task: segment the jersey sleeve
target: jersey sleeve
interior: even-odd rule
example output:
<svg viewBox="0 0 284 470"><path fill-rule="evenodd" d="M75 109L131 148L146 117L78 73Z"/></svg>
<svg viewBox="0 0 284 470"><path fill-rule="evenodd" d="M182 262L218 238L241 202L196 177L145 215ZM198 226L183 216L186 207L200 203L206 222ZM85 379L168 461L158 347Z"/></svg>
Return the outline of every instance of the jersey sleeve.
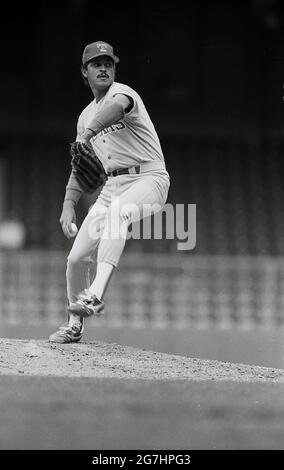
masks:
<svg viewBox="0 0 284 470"><path fill-rule="evenodd" d="M79 136L82 135L85 130L85 127L84 127L82 114L81 114L78 119L77 126L77 135L76 140L78 140Z"/></svg>
<svg viewBox="0 0 284 470"><path fill-rule="evenodd" d="M111 96L113 97L118 94L122 94L127 96L131 98L133 101L133 106L130 111L126 112L126 116L130 116L135 117L138 115L138 96L137 92L130 87L126 85L118 83L115 83L111 91Z"/></svg>

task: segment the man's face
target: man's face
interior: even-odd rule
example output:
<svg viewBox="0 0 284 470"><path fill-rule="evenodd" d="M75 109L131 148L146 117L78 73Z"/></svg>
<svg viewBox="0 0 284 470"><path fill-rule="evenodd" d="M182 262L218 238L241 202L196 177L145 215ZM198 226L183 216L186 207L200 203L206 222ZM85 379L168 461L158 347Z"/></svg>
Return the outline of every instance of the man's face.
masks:
<svg viewBox="0 0 284 470"><path fill-rule="evenodd" d="M85 70L86 76L91 87L93 86L98 89L102 89L107 88L114 82L115 72L115 66L113 61L110 57L106 56L100 56L89 62Z"/></svg>

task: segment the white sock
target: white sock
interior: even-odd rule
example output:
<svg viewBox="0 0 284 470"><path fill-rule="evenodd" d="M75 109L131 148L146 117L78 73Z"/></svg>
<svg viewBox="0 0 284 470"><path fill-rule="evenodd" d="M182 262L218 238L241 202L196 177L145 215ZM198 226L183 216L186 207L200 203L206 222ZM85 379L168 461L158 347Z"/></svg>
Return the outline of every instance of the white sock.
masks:
<svg viewBox="0 0 284 470"><path fill-rule="evenodd" d="M76 323L80 322L80 316L72 313L69 313L69 326L73 326Z"/></svg>
<svg viewBox="0 0 284 470"><path fill-rule="evenodd" d="M114 267L112 264L105 262L99 262L97 265L97 270L95 278L88 290L91 294L96 296L99 300L102 300L111 277Z"/></svg>

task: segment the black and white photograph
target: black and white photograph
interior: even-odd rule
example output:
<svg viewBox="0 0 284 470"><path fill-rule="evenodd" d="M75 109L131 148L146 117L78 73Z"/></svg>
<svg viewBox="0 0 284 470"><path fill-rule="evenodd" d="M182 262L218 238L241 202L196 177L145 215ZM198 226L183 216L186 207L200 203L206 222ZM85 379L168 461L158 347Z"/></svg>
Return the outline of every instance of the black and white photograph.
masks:
<svg viewBox="0 0 284 470"><path fill-rule="evenodd" d="M232 463L233 457L223 451L284 451L284 4L279 0L250 0L243 2L219 0L96 2L92 0L42 1L4 5L1 16L0 115L0 451L61 451L65 451L65 464L114 465L123 468L139 465L197 465L203 451L210 451L210 461Z"/></svg>

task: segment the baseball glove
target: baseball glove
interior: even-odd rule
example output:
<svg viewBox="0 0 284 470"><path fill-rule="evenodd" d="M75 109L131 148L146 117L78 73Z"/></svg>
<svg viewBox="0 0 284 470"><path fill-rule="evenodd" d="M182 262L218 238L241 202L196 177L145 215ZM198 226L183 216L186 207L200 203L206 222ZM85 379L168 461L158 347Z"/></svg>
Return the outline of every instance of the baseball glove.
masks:
<svg viewBox="0 0 284 470"><path fill-rule="evenodd" d="M106 181L107 177L106 173L102 164L92 148L84 143L75 141L71 143L70 153L72 158L71 161L71 165L76 179L79 184L84 192L88 193L92 193L100 186Z"/></svg>

